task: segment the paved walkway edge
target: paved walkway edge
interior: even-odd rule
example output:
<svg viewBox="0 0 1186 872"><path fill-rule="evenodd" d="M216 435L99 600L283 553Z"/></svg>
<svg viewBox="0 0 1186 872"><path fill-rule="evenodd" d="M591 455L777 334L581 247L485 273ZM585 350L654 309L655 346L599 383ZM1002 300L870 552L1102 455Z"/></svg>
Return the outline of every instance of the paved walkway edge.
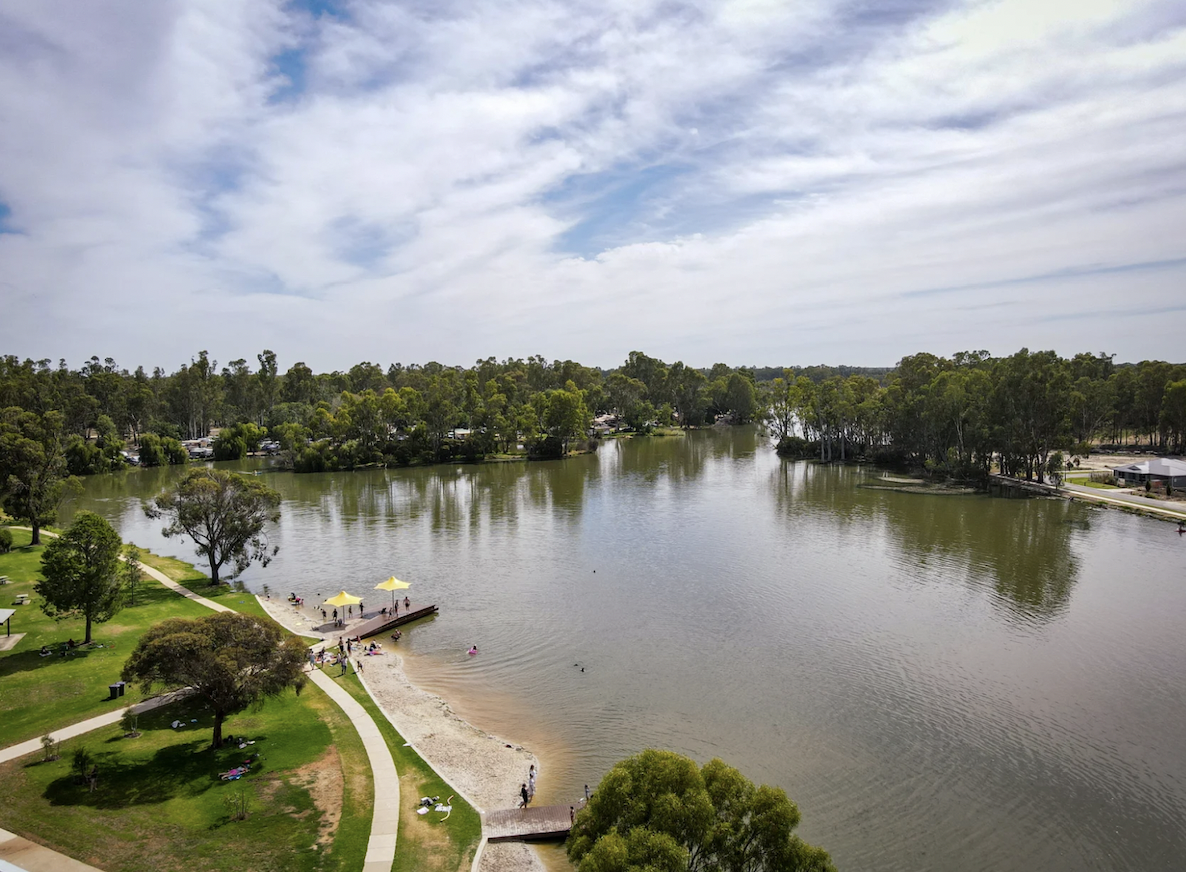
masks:
<svg viewBox="0 0 1186 872"><path fill-rule="evenodd" d="M314 669L310 674L312 681L335 702L358 731L371 766L374 785L372 826L363 871L368 872L390 872L394 861L400 805L399 780L394 761L381 730L363 706L320 669Z"/></svg>
<svg viewBox="0 0 1186 872"><path fill-rule="evenodd" d="M399 811L399 781L393 758L379 727L363 706L320 670L314 669L312 679L344 713L361 737L371 766L374 788L372 824L362 872L391 872L396 846ZM234 610L196 594L191 590L173 581L158 570L141 563L141 570L180 595L214 611L230 611ZM119 721L124 714L121 709L55 731L55 738L66 739ZM0 763L37 751L41 747L39 738L0 750ZM132 706L135 712L145 711L172 701L176 696L169 694ZM389 793L381 792L380 785L389 785ZM63 855L55 855L73 863L79 863ZM53 536L58 534L43 530L46 535ZM84 869L95 868L79 864Z"/></svg>

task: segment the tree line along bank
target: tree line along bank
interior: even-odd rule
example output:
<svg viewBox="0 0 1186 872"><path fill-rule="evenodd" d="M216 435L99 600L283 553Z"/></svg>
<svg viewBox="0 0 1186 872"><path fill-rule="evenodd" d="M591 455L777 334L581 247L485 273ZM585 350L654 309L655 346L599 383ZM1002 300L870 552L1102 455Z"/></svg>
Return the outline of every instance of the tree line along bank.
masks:
<svg viewBox="0 0 1186 872"><path fill-rule="evenodd" d="M220 367L204 350L175 372L122 369L114 360L93 358L78 369L8 356L0 359L0 486L11 514L35 516L67 477L119 469L132 448L143 465L183 464L189 458L181 442L219 432L213 443L214 459L239 459L268 438L277 445L286 463L301 472L483 459L496 455L561 457L590 438L596 418L637 433L660 427L765 421L782 455L829 459L870 458L963 479L983 478L994 464L1004 471L1039 480L1061 462L1063 453L1083 453L1091 442L1145 441L1152 449L1180 452L1186 439L1186 366L1156 361L1117 365L1109 355L1082 353L1066 360L1053 352L1024 350L997 359L984 352L961 352L946 358L923 352L903 358L893 369L693 367L632 352L621 366L609 371L540 357L478 361L472 367L360 363L346 371L316 374L301 361L281 372L274 352L260 352L255 369L243 358Z"/></svg>

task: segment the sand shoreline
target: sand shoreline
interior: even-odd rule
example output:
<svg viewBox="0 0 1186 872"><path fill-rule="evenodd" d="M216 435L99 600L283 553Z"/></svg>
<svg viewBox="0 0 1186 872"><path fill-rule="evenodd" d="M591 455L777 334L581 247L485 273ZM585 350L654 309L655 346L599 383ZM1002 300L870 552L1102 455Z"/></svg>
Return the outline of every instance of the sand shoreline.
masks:
<svg viewBox="0 0 1186 872"><path fill-rule="evenodd" d="M483 731L456 715L445 700L411 683L404 671L402 658L388 642L384 655L356 658L362 665L361 678L380 708L403 737L425 761L479 811L512 807L518 800L517 791L532 764L540 769L540 761L524 746ZM545 866L527 845L510 843L486 846L480 868L516 872L545 872ZM311 617L288 602L256 596L262 607L277 621L295 633L330 640L351 633L350 625L331 634L322 633Z"/></svg>

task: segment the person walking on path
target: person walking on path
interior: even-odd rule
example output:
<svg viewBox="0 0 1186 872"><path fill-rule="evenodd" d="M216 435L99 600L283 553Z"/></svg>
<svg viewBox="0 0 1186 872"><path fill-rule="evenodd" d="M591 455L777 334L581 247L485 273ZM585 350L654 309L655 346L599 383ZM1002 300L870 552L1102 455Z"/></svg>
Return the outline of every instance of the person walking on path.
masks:
<svg viewBox="0 0 1186 872"><path fill-rule="evenodd" d="M333 611L333 619L336 625L338 618L338 610L335 608Z"/></svg>
<svg viewBox="0 0 1186 872"><path fill-rule="evenodd" d="M521 785L520 793L521 799L520 808L526 808L530 800L530 795L526 783Z"/></svg>

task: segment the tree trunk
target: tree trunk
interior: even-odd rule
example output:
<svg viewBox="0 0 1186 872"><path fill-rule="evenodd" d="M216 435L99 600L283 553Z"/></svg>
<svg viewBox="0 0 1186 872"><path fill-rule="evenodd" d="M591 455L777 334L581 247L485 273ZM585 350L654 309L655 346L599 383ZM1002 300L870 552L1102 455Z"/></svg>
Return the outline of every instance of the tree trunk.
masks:
<svg viewBox="0 0 1186 872"><path fill-rule="evenodd" d="M41 544L40 539L40 525L34 520L31 524L32 535L31 538L31 545L37 545Z"/></svg>
<svg viewBox="0 0 1186 872"><path fill-rule="evenodd" d="M209 557L211 584L212 586L216 586L220 583L219 576L219 566L212 554Z"/></svg>
<svg viewBox="0 0 1186 872"><path fill-rule="evenodd" d="M90 615L87 615L86 619L84 644L89 644L92 639L92 619Z"/></svg>
<svg viewBox="0 0 1186 872"><path fill-rule="evenodd" d="M212 748L216 750L222 747L222 726L225 716L222 711L216 709L213 729Z"/></svg>

